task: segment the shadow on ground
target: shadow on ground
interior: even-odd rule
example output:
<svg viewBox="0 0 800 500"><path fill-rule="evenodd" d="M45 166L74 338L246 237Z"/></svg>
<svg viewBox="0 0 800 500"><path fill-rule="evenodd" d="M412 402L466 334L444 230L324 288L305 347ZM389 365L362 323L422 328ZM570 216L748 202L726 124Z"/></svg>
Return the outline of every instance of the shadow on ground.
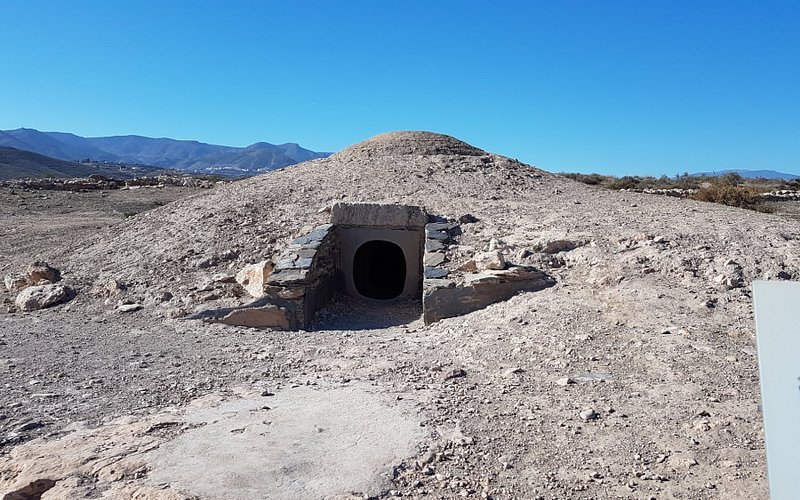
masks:
<svg viewBox="0 0 800 500"><path fill-rule="evenodd" d="M336 294L324 308L317 312L311 326L311 330L370 330L410 324L416 321L421 321L422 311L421 299L406 299L394 301L370 301L348 296L341 294Z"/></svg>

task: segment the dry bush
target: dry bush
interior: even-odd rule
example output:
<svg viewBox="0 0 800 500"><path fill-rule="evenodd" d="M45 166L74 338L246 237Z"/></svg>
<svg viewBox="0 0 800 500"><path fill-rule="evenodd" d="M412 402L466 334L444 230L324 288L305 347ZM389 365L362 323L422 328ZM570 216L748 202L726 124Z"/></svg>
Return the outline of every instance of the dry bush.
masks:
<svg viewBox="0 0 800 500"><path fill-rule="evenodd" d="M766 204L764 199L760 195L763 190L753 186L739 184L740 180L732 177L728 178L726 175L707 186L700 188L689 197L699 201L709 202L753 210L766 213L770 213L774 210Z"/></svg>

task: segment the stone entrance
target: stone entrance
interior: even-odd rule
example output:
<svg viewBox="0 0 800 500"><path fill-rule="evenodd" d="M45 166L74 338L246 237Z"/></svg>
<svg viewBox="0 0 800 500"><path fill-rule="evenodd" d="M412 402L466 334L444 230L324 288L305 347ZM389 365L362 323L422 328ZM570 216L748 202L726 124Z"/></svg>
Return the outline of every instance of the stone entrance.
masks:
<svg viewBox="0 0 800 500"><path fill-rule="evenodd" d="M332 224L337 228L340 244L336 283L339 290L351 296L382 301L420 296L422 287L422 254L424 242L424 229L429 216L418 206L342 203L334 205L331 215Z"/></svg>
<svg viewBox="0 0 800 500"><path fill-rule="evenodd" d="M459 223L438 217L430 217L421 207L392 204L358 203L336 203L331 210L331 221L289 242L262 288L263 297L242 307L206 311L191 317L235 325L296 330L309 328L316 312L330 300L334 291L383 306L421 298L424 323L429 324L444 318L465 314L510 297L519 292L540 290L554 284L554 279L537 269L500 262L502 266L480 269L473 260L470 265L454 266L450 259L457 257L458 242L464 230Z"/></svg>

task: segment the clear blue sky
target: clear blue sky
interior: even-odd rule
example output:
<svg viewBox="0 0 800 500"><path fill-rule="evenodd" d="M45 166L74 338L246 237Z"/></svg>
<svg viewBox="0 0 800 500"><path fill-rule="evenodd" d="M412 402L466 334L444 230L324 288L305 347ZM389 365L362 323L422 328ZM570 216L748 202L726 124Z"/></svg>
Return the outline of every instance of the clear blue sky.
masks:
<svg viewBox="0 0 800 500"><path fill-rule="evenodd" d="M25 127L90 136L136 134L242 146L258 141L297 142L310 149L334 151L383 131L421 129L451 134L476 146L554 171L655 174L733 168L766 168L800 174L800 1L518 1L232 1L0 0L0 129Z"/></svg>

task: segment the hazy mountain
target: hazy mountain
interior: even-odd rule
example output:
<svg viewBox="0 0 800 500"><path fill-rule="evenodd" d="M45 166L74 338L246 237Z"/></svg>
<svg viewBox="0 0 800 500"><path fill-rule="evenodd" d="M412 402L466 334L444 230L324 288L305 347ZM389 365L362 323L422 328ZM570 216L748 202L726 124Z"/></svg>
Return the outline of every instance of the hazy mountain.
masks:
<svg viewBox="0 0 800 500"><path fill-rule="evenodd" d="M27 147L16 146L13 144L6 144L0 141L0 146L9 146L27 150L55 158L65 160L79 160L98 155L100 151L95 150L88 145L75 142L66 142L50 135L33 129L16 129L18 130L5 131L7 135L11 136Z"/></svg>
<svg viewBox="0 0 800 500"><path fill-rule="evenodd" d="M3 131L0 131L0 146L4 146L19 149L25 149L30 150L30 146L24 142L11 135L10 135Z"/></svg>
<svg viewBox="0 0 800 500"><path fill-rule="evenodd" d="M0 180L27 178L66 178L87 177L94 174L117 178L129 178L161 171L158 167L128 166L117 164L82 164L77 162L62 160L32 152L4 146L0 146Z"/></svg>
<svg viewBox="0 0 800 500"><path fill-rule="evenodd" d="M8 146L26 150L64 160L85 160L117 162L150 165L181 170L229 175L250 175L283 167L311 159L327 157L329 153L320 153L305 149L294 143L276 145L260 142L244 148L208 144L195 141L143 137L135 135L87 138L63 132L42 132L32 129L0 130L0 146Z"/></svg>
<svg viewBox="0 0 800 500"><path fill-rule="evenodd" d="M711 177L724 175L728 173L736 173L740 175L744 178L752 179L756 178L773 179L782 179L787 180L800 179L798 175L784 173L772 170L757 170L735 169L728 170L725 170L709 172L702 172L691 174L694 176L709 176Z"/></svg>

